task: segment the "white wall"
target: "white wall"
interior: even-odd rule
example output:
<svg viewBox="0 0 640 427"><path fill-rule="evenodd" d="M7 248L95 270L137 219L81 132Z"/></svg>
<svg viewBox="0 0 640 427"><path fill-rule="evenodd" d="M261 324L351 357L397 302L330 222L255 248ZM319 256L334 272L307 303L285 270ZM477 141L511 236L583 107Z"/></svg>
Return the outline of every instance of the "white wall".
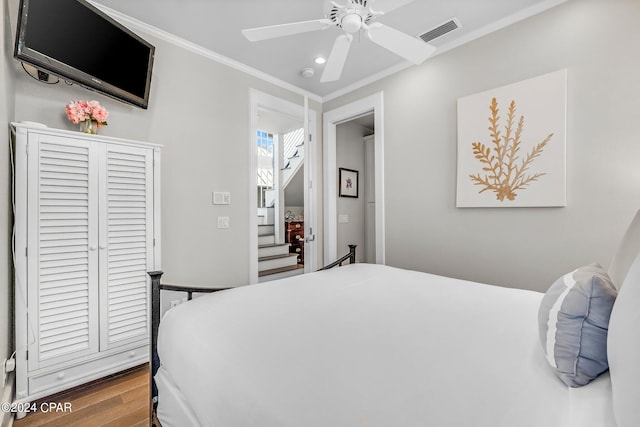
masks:
<svg viewBox="0 0 640 427"><path fill-rule="evenodd" d="M348 215L348 223L337 223L337 252L339 256L347 252L349 244L356 244L356 262L363 262L365 258L365 190L364 186L365 178L364 136L370 134L370 130L353 121L349 121L336 126L336 170L339 175L339 167L359 171L358 198L337 197L337 215Z"/></svg>
<svg viewBox="0 0 640 427"><path fill-rule="evenodd" d="M508 286L544 290L560 275L583 264L595 261L607 265L626 226L640 205L640 149L638 123L640 107L640 55L636 54L640 45L640 3L636 0L570 0L564 4L429 60L421 66L412 68L326 103L323 109L327 111L379 91L384 91L385 130L386 258L388 264L450 276ZM568 68L567 190L568 204L566 208L455 209L456 171L456 98L562 69Z"/></svg>

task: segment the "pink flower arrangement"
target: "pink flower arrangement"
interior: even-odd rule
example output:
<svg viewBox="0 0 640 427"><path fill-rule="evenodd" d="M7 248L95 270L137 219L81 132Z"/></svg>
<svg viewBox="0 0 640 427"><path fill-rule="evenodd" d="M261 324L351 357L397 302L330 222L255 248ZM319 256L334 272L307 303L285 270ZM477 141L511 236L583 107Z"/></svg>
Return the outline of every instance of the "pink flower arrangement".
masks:
<svg viewBox="0 0 640 427"><path fill-rule="evenodd" d="M97 101L93 100L91 101L71 101L65 108L67 116L72 123L79 124L88 121L96 121L98 130L102 126L107 126L107 119L109 114L105 108L101 106Z"/></svg>

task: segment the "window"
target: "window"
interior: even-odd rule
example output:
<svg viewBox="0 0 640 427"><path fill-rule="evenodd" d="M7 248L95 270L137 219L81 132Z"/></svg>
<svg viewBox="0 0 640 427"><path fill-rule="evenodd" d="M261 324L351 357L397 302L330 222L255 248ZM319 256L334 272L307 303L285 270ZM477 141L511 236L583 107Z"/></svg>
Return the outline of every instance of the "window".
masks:
<svg viewBox="0 0 640 427"><path fill-rule="evenodd" d="M258 208L265 207L270 207L273 203L273 197L268 197L268 192L272 193L274 182L274 151L273 134L260 130L256 132L257 166L257 186Z"/></svg>
<svg viewBox="0 0 640 427"><path fill-rule="evenodd" d="M257 146L263 149L267 152L273 154L273 135L263 131L258 130L257 133Z"/></svg>

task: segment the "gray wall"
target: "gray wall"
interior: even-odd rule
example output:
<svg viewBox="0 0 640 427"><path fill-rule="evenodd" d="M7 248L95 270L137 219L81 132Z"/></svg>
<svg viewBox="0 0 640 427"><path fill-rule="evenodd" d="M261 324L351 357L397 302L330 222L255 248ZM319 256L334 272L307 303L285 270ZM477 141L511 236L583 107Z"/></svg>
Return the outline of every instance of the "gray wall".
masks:
<svg viewBox="0 0 640 427"><path fill-rule="evenodd" d="M13 297L11 247L12 209L10 201L11 187L11 175L8 124L13 120L14 110L14 80L13 71L9 65L13 52L13 37L11 33L12 26L10 25L7 0L1 2L2 18L0 22L0 32L2 39L0 46L0 53L2 60L0 67L0 126L0 151L0 185L0 207L0 362L9 356L13 351ZM2 419L2 414L0 414L0 422ZM3 393L0 389L0 397Z"/></svg>
<svg viewBox="0 0 640 427"><path fill-rule="evenodd" d="M570 0L564 4L429 60L421 66L414 67L326 103L323 109L327 111L378 91L384 90L385 135L386 256L387 264L450 276L508 286L544 290L560 275L583 264L595 261L607 266L625 228L640 205L640 149L638 125L640 106L640 57L637 53L640 48L640 2L636 0ZM567 186L568 204L566 208L455 209L456 173L456 102L457 98L564 68L568 69Z"/></svg>

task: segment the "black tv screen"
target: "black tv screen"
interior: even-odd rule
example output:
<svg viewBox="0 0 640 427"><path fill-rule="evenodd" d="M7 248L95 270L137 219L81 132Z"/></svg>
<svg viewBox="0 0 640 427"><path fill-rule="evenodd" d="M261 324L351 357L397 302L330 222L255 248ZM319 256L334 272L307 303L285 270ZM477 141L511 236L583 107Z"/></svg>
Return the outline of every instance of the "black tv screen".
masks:
<svg viewBox="0 0 640 427"><path fill-rule="evenodd" d="M21 0L15 47L14 57L37 68L123 101L144 108L148 106L152 69L155 47L90 4L82 0Z"/></svg>

